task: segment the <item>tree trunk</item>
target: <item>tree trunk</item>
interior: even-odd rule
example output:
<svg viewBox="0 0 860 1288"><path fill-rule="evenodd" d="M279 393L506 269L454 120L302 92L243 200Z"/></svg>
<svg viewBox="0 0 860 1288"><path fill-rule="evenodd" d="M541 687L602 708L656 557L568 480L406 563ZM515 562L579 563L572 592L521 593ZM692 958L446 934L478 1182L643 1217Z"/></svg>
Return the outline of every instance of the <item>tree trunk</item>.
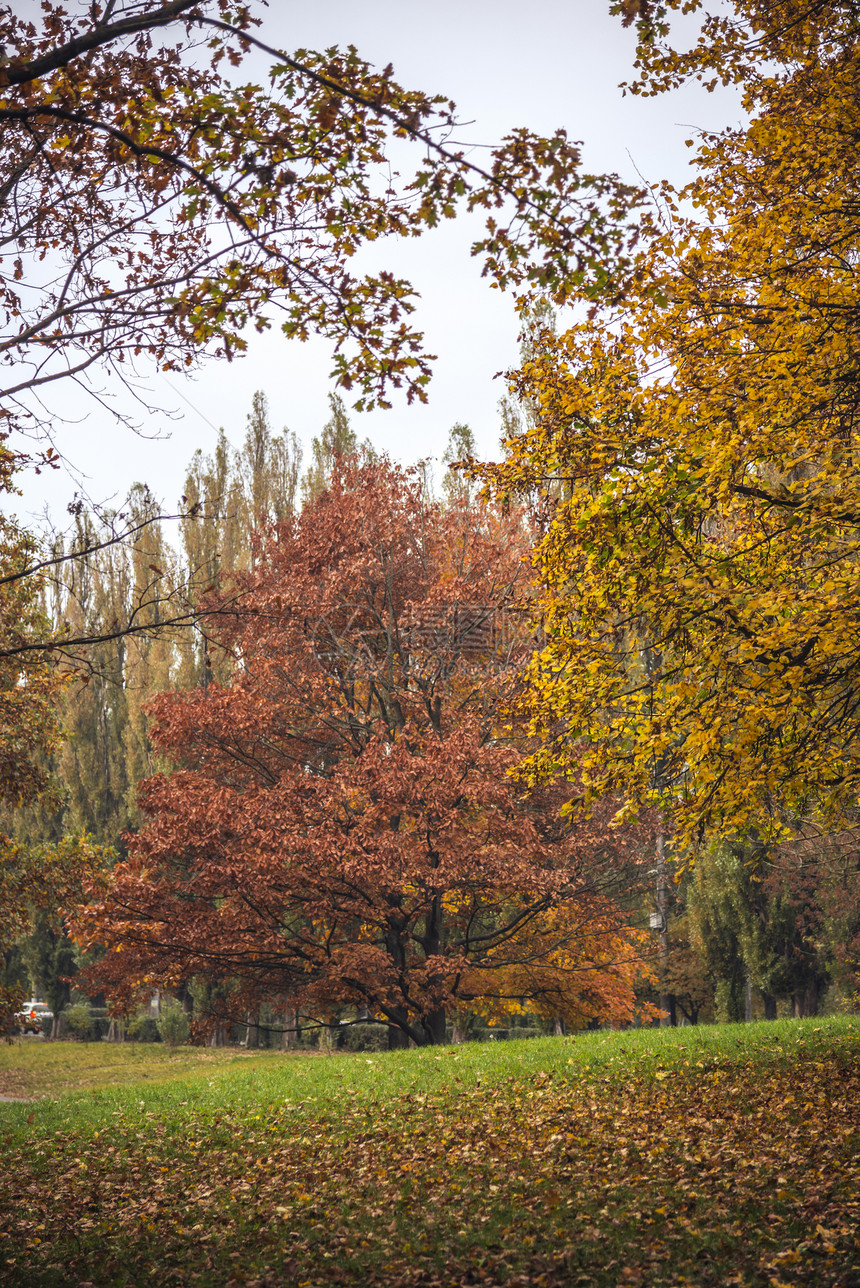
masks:
<svg viewBox="0 0 860 1288"><path fill-rule="evenodd" d="M792 1001L792 1013L794 1018L806 1018L815 1016L818 1011L818 988L817 983L814 979L803 989L795 992Z"/></svg>
<svg viewBox="0 0 860 1288"><path fill-rule="evenodd" d="M553 1021L553 1028L554 1036L560 1037L566 1035L566 1027L564 1021L559 1017L555 1017Z"/></svg>
<svg viewBox="0 0 860 1288"><path fill-rule="evenodd" d="M661 818L656 841L657 869L657 889L656 893L657 911L660 918L660 975L665 980L668 968L669 949L668 934L668 876L665 855L665 840ZM660 1008L663 1013L659 1025L675 1027L677 1023L677 1015L674 994L661 990L659 1001Z"/></svg>
<svg viewBox="0 0 860 1288"><path fill-rule="evenodd" d="M767 1021L776 1020L777 1016L777 1002L774 996L762 990L760 990L764 1008L764 1016Z"/></svg>
<svg viewBox="0 0 860 1288"><path fill-rule="evenodd" d="M692 998L688 998L687 1005L680 1001L676 994L676 1005L683 1018L683 1022L690 1026L696 1026L698 1022L698 1016L702 1005L696 1005Z"/></svg>
<svg viewBox="0 0 860 1288"><path fill-rule="evenodd" d="M406 1028L408 1024L408 1013L405 1008L392 1008L388 1016L390 1023L388 1031L388 1050L396 1050L407 1049L409 1045L409 1038ZM402 1029L394 1026L398 1024L403 1024Z"/></svg>
<svg viewBox="0 0 860 1288"><path fill-rule="evenodd" d="M298 1042L297 1021L297 1015L295 1011L287 1007L283 1013L283 1031L281 1037L281 1050L291 1050L295 1048Z"/></svg>
<svg viewBox="0 0 860 1288"><path fill-rule="evenodd" d="M444 1009L440 1008L423 1018L421 1022L422 1031L427 1035L427 1045L444 1045L446 1040L446 1013Z"/></svg>

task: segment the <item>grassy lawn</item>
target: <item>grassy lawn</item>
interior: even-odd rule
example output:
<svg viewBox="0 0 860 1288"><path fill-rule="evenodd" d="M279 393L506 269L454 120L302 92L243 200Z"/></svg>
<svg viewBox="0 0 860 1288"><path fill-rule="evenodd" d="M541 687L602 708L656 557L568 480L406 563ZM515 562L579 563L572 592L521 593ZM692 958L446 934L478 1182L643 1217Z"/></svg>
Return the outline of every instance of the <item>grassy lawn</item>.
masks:
<svg viewBox="0 0 860 1288"><path fill-rule="evenodd" d="M103 1087L118 1087L141 1082L163 1083L186 1077L206 1079L214 1071L236 1070L251 1061L261 1065L270 1060L280 1067L287 1058L276 1052L246 1052L240 1048L214 1049L181 1047L172 1051L162 1044L45 1042L37 1037L25 1037L11 1044L0 1043L0 1096L31 1098L55 1097L66 1093Z"/></svg>
<svg viewBox="0 0 860 1288"><path fill-rule="evenodd" d="M17 1285L252 1285L257 1288L328 1285L595 1285L743 1285L860 1288L860 1020L842 1019L618 1033L372 1055L297 1056L26 1042L0 1048L0 1092L43 1098L0 1106L0 1281Z"/></svg>

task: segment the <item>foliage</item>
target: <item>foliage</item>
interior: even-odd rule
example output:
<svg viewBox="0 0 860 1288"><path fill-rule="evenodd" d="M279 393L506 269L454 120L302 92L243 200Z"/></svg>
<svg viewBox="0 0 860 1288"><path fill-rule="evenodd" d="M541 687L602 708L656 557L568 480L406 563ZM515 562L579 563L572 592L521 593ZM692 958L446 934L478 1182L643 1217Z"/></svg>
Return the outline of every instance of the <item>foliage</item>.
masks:
<svg viewBox="0 0 860 1288"><path fill-rule="evenodd" d="M127 1021L125 1031L127 1037L132 1043L139 1042L149 1043L159 1041L161 1037L157 1022L150 1012L146 1010L140 1010Z"/></svg>
<svg viewBox="0 0 860 1288"><path fill-rule="evenodd" d="M659 981L659 997L668 999L670 1010L674 1006L676 1020L692 1025L713 1021L716 984L711 965L700 941L695 938L689 911L679 899L667 914L666 949L656 969Z"/></svg>
<svg viewBox="0 0 860 1288"><path fill-rule="evenodd" d="M31 922L29 931L17 941L30 983L31 992L45 999L57 1022L55 1031L52 1024L51 1035L61 1030L60 1016L71 1000L71 979L77 972L77 955L73 944L64 931L62 916L64 901L61 896L53 907L36 913ZM72 896L75 903L84 895L80 889Z"/></svg>
<svg viewBox="0 0 860 1288"><path fill-rule="evenodd" d="M600 812L574 830L557 824L565 787L527 799L507 776L517 757L507 706L517 689L519 661L530 645L518 603L526 538L515 514L504 517L485 507L429 505L417 479L388 465L346 460L325 492L290 523L263 535L257 567L236 582L243 593L211 598L207 630L236 661L231 682L158 698L150 706L155 744L176 768L145 783L140 802L150 821L130 842L130 858L113 872L109 896L77 919L82 942L111 946L93 976L117 998L134 983L172 990L197 976L221 986L222 1019L254 1015L262 999L278 999L321 1021L346 1005L368 1011L405 1041L443 1041L446 1015L457 998L499 1008L533 998L542 1009L578 1024L600 1017L630 1018L641 952L615 899L613 863L643 841L645 833L607 832Z"/></svg>
<svg viewBox="0 0 860 1288"><path fill-rule="evenodd" d="M92 1038L94 1030L93 1021L88 1003L82 1001L71 1004L64 1010L63 1015L68 1029L72 1036L83 1041L88 1041Z"/></svg>
<svg viewBox="0 0 860 1288"><path fill-rule="evenodd" d="M5 513L0 516L0 672L0 807L6 809L36 800L47 792L51 784L44 757L57 743L59 733L56 709L64 683L45 656L28 651L34 635L44 635L46 625L41 607L38 581L21 576L21 569L30 565L36 545L32 536L20 528L14 519ZM16 491L14 484L15 458L0 440L0 497L8 504L7 498ZM0 926L5 919L0 911Z"/></svg>
<svg viewBox="0 0 860 1288"><path fill-rule="evenodd" d="M685 53L670 48L672 11L692 7L673 3L620 7L640 23L640 93L659 93L689 76L742 82L749 125L699 137L695 158L698 175L681 194L662 186L643 228L649 251L636 287L557 338L546 332L517 384L533 418L509 444L510 460L489 478L498 493L541 495L544 532L536 554L547 640L532 669L536 719L548 738L533 767L539 774L570 765L583 738L586 799L617 791L632 804L656 800L677 824L680 841L703 835L786 835L796 819L815 818L824 831L840 825L856 803L860 779L860 732L857 703L860 479L854 442L858 406L857 149L860 37L854 3L736 0L706 21L703 40Z"/></svg>
<svg viewBox="0 0 860 1288"><path fill-rule="evenodd" d="M361 1024L347 1028L343 1036L342 1050L350 1051L380 1051L388 1048L388 1031L386 1026L373 1024Z"/></svg>
<svg viewBox="0 0 860 1288"><path fill-rule="evenodd" d="M4 936L11 941L27 930L36 911L53 916L55 923L60 915L57 910L80 899L85 881L97 882L111 855L103 847L95 846L85 838L68 838L53 845L45 845L26 848L7 841L0 858L0 915Z"/></svg>
<svg viewBox="0 0 860 1288"><path fill-rule="evenodd" d="M183 1044L188 1040L191 1029L190 1022L185 1011L179 1003L173 1002L168 1002L162 1005L161 1012L156 1022L159 1036L168 1047L175 1048Z"/></svg>
<svg viewBox="0 0 860 1288"><path fill-rule="evenodd" d="M459 422L454 424L449 432L448 443L442 457L443 476L442 483L443 493L451 504L464 503L468 504L472 496L472 484L465 473L454 468L455 465L462 465L477 457L477 446L474 434L470 427L466 424Z"/></svg>
<svg viewBox="0 0 860 1288"><path fill-rule="evenodd" d="M814 994L824 974L849 996L856 991L860 975L860 856L853 828L823 836L806 827L797 837L774 852L762 874L766 896L776 903L787 926L787 941L794 946L794 959L803 958L803 966L797 960L786 964L795 977L796 1013L801 1013L802 995Z"/></svg>
<svg viewBox="0 0 860 1288"><path fill-rule="evenodd" d="M311 444L311 462L302 480L302 500L305 505L313 503L328 486L342 458L348 459L355 456L359 449L357 437L350 425L345 405L340 395L329 395L330 417L319 436L314 437Z"/></svg>
<svg viewBox="0 0 860 1288"><path fill-rule="evenodd" d="M811 1028L810 1023L586 1036L574 1042L554 1040L339 1058L234 1058L226 1068L201 1051L177 1054L177 1081L152 1087L150 1081L0 1110L9 1175L0 1213L12 1278L23 1283L59 1283L71 1274L99 1286L175 1274L215 1288L234 1254L233 1282L281 1279L314 1285L459 1283L481 1275L490 1282L555 1286L722 1282L837 1285L857 1275L858 1035L844 1022ZM117 1047L103 1056L117 1066L132 1055Z"/></svg>
<svg viewBox="0 0 860 1288"><path fill-rule="evenodd" d="M344 388L357 386L363 406L385 403L392 385L423 399L430 362L409 319L415 295L408 282L383 269L360 276L351 268L359 251L384 236L413 237L464 210L484 213L485 232L473 249L496 284L599 282L627 272L632 235L623 218L638 194L616 179L584 174L577 147L561 131L546 140L519 129L490 152L483 169L451 138L457 127L452 102L400 87L389 67L376 71L352 48L287 54L257 39L255 6L210 0L59 5L51 0L36 23L3 6L5 55L0 81L4 158L0 187L6 199L2 302L9 325L0 343L8 377L2 392L6 421L28 428L51 421L41 401L57 381L92 378L100 367L128 380L141 359L167 372L193 366L208 352L230 358L246 349L248 325L262 331L278 317L287 336L302 339L318 331L335 347L335 377ZM252 60L263 56L270 66L261 81ZM396 149L401 180L390 164Z"/></svg>
<svg viewBox="0 0 860 1288"><path fill-rule="evenodd" d="M55 843L29 846L16 843L5 837L0 848L0 923L3 938L0 946L5 952L18 940L33 986L45 992L55 1015L68 998L68 986L60 981L60 976L73 966L71 947L63 932L63 914L77 904L86 894L101 889L106 868L114 856L112 851L94 844L86 837L69 837ZM13 990L13 1003L20 996Z"/></svg>
<svg viewBox="0 0 860 1288"><path fill-rule="evenodd" d="M21 566L30 567L45 554L45 617L35 615L38 646L48 637L56 644L50 654L67 678L54 673L49 718L40 707L35 717L45 737L34 767L56 790L19 806L5 821L13 839L0 874L0 904L9 938L4 950L8 956L14 939L22 949L33 988L59 1013L69 1001L67 977L76 974L77 960L58 913L71 890L58 877L78 863L78 882L70 897L76 903L82 895L81 880L124 849L123 833L139 821L136 800L138 782L161 766L149 741L143 707L157 691L205 682L213 661L196 618L196 605L187 613L189 586L211 587L225 569L251 566L253 526L291 513L299 479L295 437L273 435L264 394L255 394L245 437L235 453L215 449L223 458L220 478L212 478L212 464L197 453L189 469L182 549L179 557L167 542L162 517L148 488L134 486L119 513L76 510L69 536L53 535L40 552L25 538ZM39 648L22 654L19 647L34 640L22 630L20 638L8 632L10 673L18 674L22 655L28 659L27 672L35 671ZM10 884L30 882L12 914ZM26 745L20 729L9 729L20 751ZM14 607L23 628L23 598L20 594ZM212 491L220 486L224 492L215 507ZM71 838L86 833L84 848ZM42 872L41 893L32 894Z"/></svg>

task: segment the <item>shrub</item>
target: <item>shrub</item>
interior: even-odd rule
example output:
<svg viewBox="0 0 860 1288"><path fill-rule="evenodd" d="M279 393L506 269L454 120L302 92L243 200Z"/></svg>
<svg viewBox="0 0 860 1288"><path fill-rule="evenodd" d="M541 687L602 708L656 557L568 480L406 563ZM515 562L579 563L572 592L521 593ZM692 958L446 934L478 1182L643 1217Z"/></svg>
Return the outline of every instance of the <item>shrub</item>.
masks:
<svg viewBox="0 0 860 1288"><path fill-rule="evenodd" d="M388 1029L386 1025L370 1022L364 1022L353 1025L343 1026L341 1033L341 1044L343 1049L354 1052L387 1050L388 1041Z"/></svg>
<svg viewBox="0 0 860 1288"><path fill-rule="evenodd" d="M89 1005L84 1002L77 1002L65 1008L62 1014L69 1032L79 1040L88 1041L93 1037L94 1028Z"/></svg>
<svg viewBox="0 0 860 1288"><path fill-rule="evenodd" d="M162 1039L169 1047L174 1048L185 1043L188 1039L190 1032L190 1024L189 1019L183 1008L178 1003L171 1003L162 1008L161 1016L156 1022L158 1031Z"/></svg>
<svg viewBox="0 0 860 1288"><path fill-rule="evenodd" d="M105 1007L98 1007L90 1006L90 1016L93 1027L93 1035L94 1039L101 1040L105 1039L109 1030L111 1022Z"/></svg>
<svg viewBox="0 0 860 1288"><path fill-rule="evenodd" d="M126 1036L133 1042L156 1042L160 1040L160 1035L155 1019L146 1011L142 1011L130 1019L126 1027Z"/></svg>

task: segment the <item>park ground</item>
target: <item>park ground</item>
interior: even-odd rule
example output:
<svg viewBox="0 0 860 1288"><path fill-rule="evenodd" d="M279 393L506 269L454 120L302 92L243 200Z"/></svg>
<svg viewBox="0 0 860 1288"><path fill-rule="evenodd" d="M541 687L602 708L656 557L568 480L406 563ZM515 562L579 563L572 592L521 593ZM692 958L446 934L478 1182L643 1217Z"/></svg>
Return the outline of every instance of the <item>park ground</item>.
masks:
<svg viewBox="0 0 860 1288"><path fill-rule="evenodd" d="M354 1285L619 1288L632 1285L860 1288L860 1018L608 1033L380 1054L312 1055L21 1041L0 1048L0 1093L21 1099L0 1104L0 1282L26 1288L183 1285L278 1288Z"/></svg>

